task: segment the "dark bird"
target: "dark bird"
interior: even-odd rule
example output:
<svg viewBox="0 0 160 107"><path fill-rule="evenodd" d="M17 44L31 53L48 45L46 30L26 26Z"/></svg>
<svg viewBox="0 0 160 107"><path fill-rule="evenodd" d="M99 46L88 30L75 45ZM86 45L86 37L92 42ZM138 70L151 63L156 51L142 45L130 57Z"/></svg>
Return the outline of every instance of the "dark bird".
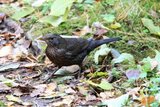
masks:
<svg viewBox="0 0 160 107"><path fill-rule="evenodd" d="M42 37L41 36L41 40L43 40L47 43L46 54L49 59L55 64L60 67L63 66L76 65L74 64L81 65L82 63L82 62L87 55L93 50L97 47L103 44L104 44L116 41L121 40L121 39L117 37L118 38L113 38L98 40L91 39L75 38L64 38L56 34L48 34Z"/></svg>

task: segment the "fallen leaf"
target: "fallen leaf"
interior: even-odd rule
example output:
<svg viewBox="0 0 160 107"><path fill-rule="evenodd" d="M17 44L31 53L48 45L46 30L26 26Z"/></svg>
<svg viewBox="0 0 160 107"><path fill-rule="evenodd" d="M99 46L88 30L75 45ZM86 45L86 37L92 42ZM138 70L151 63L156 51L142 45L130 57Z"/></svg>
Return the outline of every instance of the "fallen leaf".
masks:
<svg viewBox="0 0 160 107"><path fill-rule="evenodd" d="M16 62L8 62L10 63L6 63L0 66L0 72L7 71L8 70L17 69L20 65L20 63Z"/></svg>
<svg viewBox="0 0 160 107"><path fill-rule="evenodd" d="M97 65L99 62L99 57L102 56L107 56L108 54L111 50L112 49L108 48L106 44L102 45L101 44L99 51L98 49L94 55L94 61Z"/></svg>
<svg viewBox="0 0 160 107"><path fill-rule="evenodd" d="M37 0L33 2L32 5L34 7L39 7L44 4L46 0Z"/></svg>
<svg viewBox="0 0 160 107"><path fill-rule="evenodd" d="M157 50L155 50L156 54L155 59L158 63L157 68L158 71L160 71L160 52ZM151 62L151 64L152 64L152 63Z"/></svg>
<svg viewBox="0 0 160 107"><path fill-rule="evenodd" d="M104 106L105 105L108 107L123 107L123 104L128 100L129 96L129 94L125 94L119 97L115 98L113 98L108 100L104 99L106 100L102 100L102 104L100 104Z"/></svg>
<svg viewBox="0 0 160 107"><path fill-rule="evenodd" d="M17 83L13 80L6 78L2 75L0 75L0 81L9 87L15 87L19 85L18 83Z"/></svg>
<svg viewBox="0 0 160 107"><path fill-rule="evenodd" d="M55 0L52 5L51 7L51 11L50 15L57 16L59 16L64 15L68 8L69 9L70 9L72 5L75 0L66 0L68 1L64 0ZM57 6L58 6L58 7L57 8Z"/></svg>
<svg viewBox="0 0 160 107"><path fill-rule="evenodd" d="M10 87L5 84L1 82L0 83L0 93L6 92L12 89L10 88L12 87Z"/></svg>
<svg viewBox="0 0 160 107"><path fill-rule="evenodd" d="M132 97L134 100L138 100L139 98L138 99L140 88L141 87L137 87L129 89L127 93L132 96Z"/></svg>
<svg viewBox="0 0 160 107"><path fill-rule="evenodd" d="M7 100L12 101L19 103L22 103L22 100L18 97L16 97L12 95L6 95Z"/></svg>
<svg viewBox="0 0 160 107"><path fill-rule="evenodd" d="M155 97L153 96L145 96L141 98L141 103L143 106L147 106L154 102L155 101Z"/></svg>
<svg viewBox="0 0 160 107"><path fill-rule="evenodd" d="M135 61L133 55L126 53L122 53L118 58L114 58L112 61L112 65L113 64L119 63L126 62L130 64L135 64Z"/></svg>
<svg viewBox="0 0 160 107"><path fill-rule="evenodd" d="M75 29L77 30L73 32L74 35L79 36L83 36L87 34L87 33L91 33L92 32L91 28L88 27L90 26L85 26L81 29Z"/></svg>
<svg viewBox="0 0 160 107"><path fill-rule="evenodd" d="M128 70L126 71L126 75L128 79L138 79L140 76L140 71L137 69L138 70L134 69L132 70Z"/></svg>
<svg viewBox="0 0 160 107"><path fill-rule="evenodd" d="M101 98L105 99L112 98L114 96L114 92L110 91L104 91L106 92L101 92L100 95Z"/></svg>
<svg viewBox="0 0 160 107"><path fill-rule="evenodd" d="M0 57L4 57L12 54L13 48L14 47L10 44L9 44L5 46L4 45L1 49L0 47Z"/></svg>
<svg viewBox="0 0 160 107"><path fill-rule="evenodd" d="M75 99L75 95L66 95L68 96L64 96L62 101L53 102L52 105L53 106L58 107L62 106L67 105L68 107L72 105L71 104Z"/></svg>
<svg viewBox="0 0 160 107"><path fill-rule="evenodd" d="M92 25L92 27L93 27L97 29L107 29L108 30L110 28L105 27L102 23L98 22L94 22Z"/></svg>
<svg viewBox="0 0 160 107"><path fill-rule="evenodd" d="M40 21L38 22L50 24L55 27L56 27L61 24L61 23L65 21L65 18L61 17L49 16L45 16L43 17L37 21Z"/></svg>
<svg viewBox="0 0 160 107"><path fill-rule="evenodd" d="M57 84L55 83L49 83L51 84L47 84L47 86L45 90L45 92L47 95L51 95L55 90L57 88Z"/></svg>
<svg viewBox="0 0 160 107"><path fill-rule="evenodd" d="M6 14L4 13L0 13L0 21L1 23L3 19L4 20L6 18Z"/></svg>
<svg viewBox="0 0 160 107"><path fill-rule="evenodd" d="M144 26L149 29L150 33L153 34L160 36L160 27L159 26L155 26L152 20L147 18L143 18L141 19Z"/></svg>
<svg viewBox="0 0 160 107"><path fill-rule="evenodd" d="M24 32L20 25L16 22L10 19L6 19L5 21L4 19L4 25L5 23L7 30L8 28L8 32L12 35L15 35L17 39L18 38L22 36L20 35L24 33ZM12 30L13 30L13 31L12 32Z"/></svg>
<svg viewBox="0 0 160 107"><path fill-rule="evenodd" d="M107 33L108 31L106 29L100 28L102 29L97 29L94 34L94 37L96 35L101 36Z"/></svg>
<svg viewBox="0 0 160 107"><path fill-rule="evenodd" d="M112 14L104 14L106 15L102 15L103 19L108 23L111 23L115 21L115 16Z"/></svg>
<svg viewBox="0 0 160 107"><path fill-rule="evenodd" d="M74 89L73 91L73 89L69 87L69 88L65 90L65 93L70 94L75 94L76 93Z"/></svg>
<svg viewBox="0 0 160 107"><path fill-rule="evenodd" d="M40 84L33 87L35 88L30 95L32 97L34 97L40 95L45 92L45 90L47 86L46 84Z"/></svg>
<svg viewBox="0 0 160 107"><path fill-rule="evenodd" d="M102 80L100 84L98 84L98 88L99 86L100 88L105 90L109 90L113 89L113 88L112 84L107 82L107 80L103 79Z"/></svg>
<svg viewBox="0 0 160 107"><path fill-rule="evenodd" d="M151 16L155 18L159 18L159 16L156 11L152 10L149 11L149 12Z"/></svg>
<svg viewBox="0 0 160 107"><path fill-rule="evenodd" d="M151 62L151 70L152 70L158 66L159 64L157 60L153 59Z"/></svg>
<svg viewBox="0 0 160 107"><path fill-rule="evenodd" d="M95 95L92 95L88 94L85 99L87 100L85 101L93 101L97 99Z"/></svg>
<svg viewBox="0 0 160 107"><path fill-rule="evenodd" d="M87 95L89 90L88 87L80 86L78 86L78 92L79 92L83 95Z"/></svg>
<svg viewBox="0 0 160 107"><path fill-rule="evenodd" d="M111 24L110 27L110 28L115 29L117 29L121 27L121 24L119 23L113 23L115 24Z"/></svg>
<svg viewBox="0 0 160 107"><path fill-rule="evenodd" d="M2 3L7 4L13 2L15 0L0 0L0 3L4 4Z"/></svg>
<svg viewBox="0 0 160 107"><path fill-rule="evenodd" d="M11 17L16 20L19 20L24 17L32 13L33 11L34 13L34 8L30 7L25 7L20 10L15 12Z"/></svg>
<svg viewBox="0 0 160 107"><path fill-rule="evenodd" d="M98 87L105 90L109 90L113 89L113 88L112 84L108 83L107 80L103 79L102 80L100 84L98 84L93 82L89 80L85 82L93 86Z"/></svg>

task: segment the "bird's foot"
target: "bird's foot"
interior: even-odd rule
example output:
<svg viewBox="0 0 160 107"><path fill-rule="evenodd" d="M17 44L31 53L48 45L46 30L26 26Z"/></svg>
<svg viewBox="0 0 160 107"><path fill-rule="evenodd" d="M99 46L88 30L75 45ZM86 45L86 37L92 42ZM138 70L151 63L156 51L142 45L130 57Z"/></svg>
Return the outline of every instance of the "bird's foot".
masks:
<svg viewBox="0 0 160 107"><path fill-rule="evenodd" d="M56 71L60 68L56 67L53 69L45 68L44 71L46 71L46 72L50 74L44 79L42 83L46 83L49 82L50 79L54 76L55 72L58 72ZM49 73L49 72L50 72L51 73Z"/></svg>

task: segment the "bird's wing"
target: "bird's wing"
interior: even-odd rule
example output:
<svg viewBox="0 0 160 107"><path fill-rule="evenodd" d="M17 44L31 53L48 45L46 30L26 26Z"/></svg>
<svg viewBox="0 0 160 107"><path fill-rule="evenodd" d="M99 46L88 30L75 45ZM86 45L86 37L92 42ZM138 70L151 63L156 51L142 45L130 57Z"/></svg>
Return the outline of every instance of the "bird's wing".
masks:
<svg viewBox="0 0 160 107"><path fill-rule="evenodd" d="M88 42L86 39L78 38L65 38L65 39L67 42L67 46L66 47L68 48L65 50L73 55L76 55L82 52L87 48L89 43Z"/></svg>

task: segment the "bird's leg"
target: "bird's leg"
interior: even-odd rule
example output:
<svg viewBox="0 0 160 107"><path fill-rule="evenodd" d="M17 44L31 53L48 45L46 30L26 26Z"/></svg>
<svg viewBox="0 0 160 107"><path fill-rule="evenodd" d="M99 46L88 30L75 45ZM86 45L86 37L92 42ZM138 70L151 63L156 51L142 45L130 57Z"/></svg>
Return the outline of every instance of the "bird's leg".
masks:
<svg viewBox="0 0 160 107"><path fill-rule="evenodd" d="M75 78L80 79L81 78L81 74L82 74L84 69L82 65L80 65L80 69L78 70L77 77Z"/></svg>
<svg viewBox="0 0 160 107"><path fill-rule="evenodd" d="M51 69L45 68L45 71L50 72L52 73L50 74L49 75L49 76L44 79L43 83L49 82L47 81L52 78L57 70L60 68L58 67L53 68L55 69Z"/></svg>

